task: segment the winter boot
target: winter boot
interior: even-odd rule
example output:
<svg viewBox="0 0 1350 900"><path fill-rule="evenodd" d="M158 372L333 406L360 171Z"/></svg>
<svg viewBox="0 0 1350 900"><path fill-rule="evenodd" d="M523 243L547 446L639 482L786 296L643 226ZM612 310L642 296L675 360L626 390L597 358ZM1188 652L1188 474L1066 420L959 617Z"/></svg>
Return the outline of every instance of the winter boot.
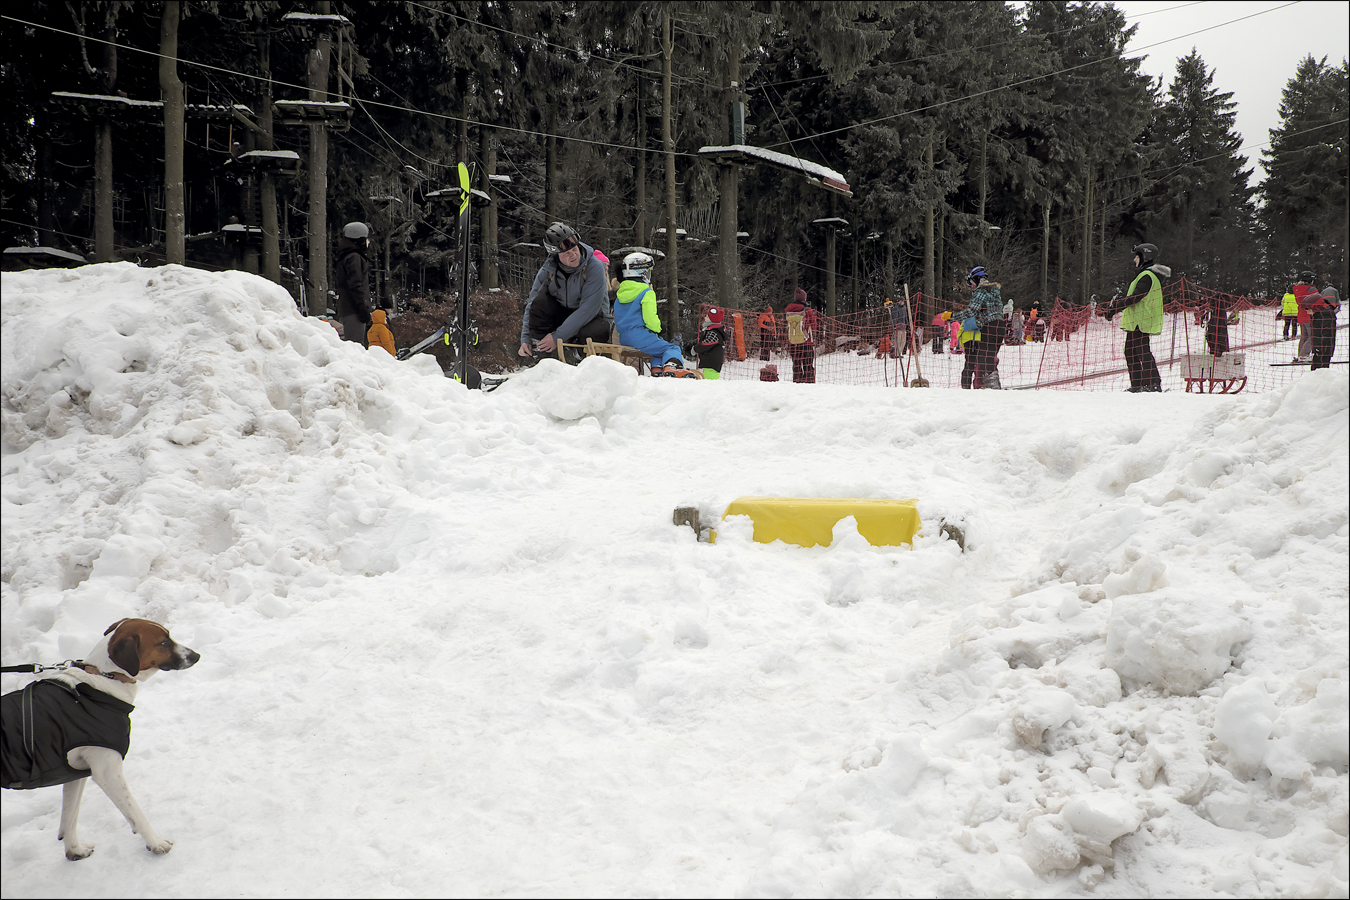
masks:
<svg viewBox="0 0 1350 900"><path fill-rule="evenodd" d="M998 372L995 370L982 374L982 389L1002 390Z"/></svg>

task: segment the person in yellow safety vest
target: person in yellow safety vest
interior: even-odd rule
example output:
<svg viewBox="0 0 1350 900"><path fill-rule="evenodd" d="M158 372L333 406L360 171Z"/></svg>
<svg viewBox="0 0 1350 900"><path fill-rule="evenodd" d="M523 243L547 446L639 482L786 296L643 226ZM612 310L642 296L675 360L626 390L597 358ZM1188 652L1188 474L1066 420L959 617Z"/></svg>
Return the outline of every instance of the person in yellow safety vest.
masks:
<svg viewBox="0 0 1350 900"><path fill-rule="evenodd" d="M1283 296L1280 316L1283 320L1283 335L1281 339L1286 341L1298 336L1298 327L1297 320L1299 309L1296 296L1292 291L1288 291Z"/></svg>
<svg viewBox="0 0 1350 900"><path fill-rule="evenodd" d="M397 355L394 337L386 322L386 311L382 309L376 309L371 311L372 322L367 331L367 340L370 347L379 346L392 355Z"/></svg>
<svg viewBox="0 0 1350 900"><path fill-rule="evenodd" d="M1164 308L1161 279L1171 275L1171 268L1154 262L1158 248L1149 242L1134 246L1134 263L1139 272L1128 288L1126 296L1113 301L1104 308L1103 315L1109 320L1118 312L1123 312L1120 328L1126 332L1124 352L1131 384L1128 392L1162 392L1161 377L1150 346L1151 336L1162 331Z"/></svg>

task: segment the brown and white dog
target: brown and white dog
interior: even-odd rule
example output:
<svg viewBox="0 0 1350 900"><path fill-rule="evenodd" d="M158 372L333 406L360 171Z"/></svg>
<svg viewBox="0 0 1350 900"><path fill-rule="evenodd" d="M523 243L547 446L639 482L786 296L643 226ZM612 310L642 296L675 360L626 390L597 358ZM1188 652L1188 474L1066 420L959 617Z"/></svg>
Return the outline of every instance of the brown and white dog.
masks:
<svg viewBox="0 0 1350 900"><path fill-rule="evenodd" d="M27 780L21 767L7 765L3 787L27 788L63 783L63 803L58 838L64 842L66 857L74 861L91 855L94 845L80 843L76 831L82 795L89 776L104 791L154 854L168 853L173 842L158 836L130 791L123 772L123 754L129 743L129 716L139 685L157 671L189 668L200 660L200 654L175 642L163 626L145 619L125 618L109 627L100 641L78 666L5 696L5 760L10 764L12 751L27 764ZM96 738L109 746L84 745L70 746L72 734L110 724L125 731L119 739ZM45 740L48 749L56 748L56 761L34 762ZM89 726L81 719L88 711L104 719ZM53 713L47 701L62 705ZM26 691L29 695L19 714L20 706ZM35 750L33 733L40 735ZM39 698L33 688L42 690Z"/></svg>

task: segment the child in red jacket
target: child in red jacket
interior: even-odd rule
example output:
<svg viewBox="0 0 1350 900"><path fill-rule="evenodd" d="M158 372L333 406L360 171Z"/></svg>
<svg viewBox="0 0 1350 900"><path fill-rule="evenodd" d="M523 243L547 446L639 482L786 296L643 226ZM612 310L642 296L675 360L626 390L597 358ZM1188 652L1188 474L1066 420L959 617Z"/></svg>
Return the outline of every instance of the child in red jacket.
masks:
<svg viewBox="0 0 1350 900"><path fill-rule="evenodd" d="M703 325L694 347L694 354L698 360L703 379L718 379L724 362L726 337L724 329L724 310L712 306L705 315Z"/></svg>

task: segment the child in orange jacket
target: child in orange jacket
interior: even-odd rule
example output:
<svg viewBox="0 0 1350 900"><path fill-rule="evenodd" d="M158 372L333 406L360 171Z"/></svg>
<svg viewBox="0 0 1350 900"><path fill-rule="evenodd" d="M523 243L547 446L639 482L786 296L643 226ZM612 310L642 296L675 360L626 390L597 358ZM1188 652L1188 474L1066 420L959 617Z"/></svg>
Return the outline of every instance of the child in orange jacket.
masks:
<svg viewBox="0 0 1350 900"><path fill-rule="evenodd" d="M386 322L386 311L382 309L376 309L371 312L371 323L367 331L368 346L379 346L393 356L397 355L394 337Z"/></svg>

